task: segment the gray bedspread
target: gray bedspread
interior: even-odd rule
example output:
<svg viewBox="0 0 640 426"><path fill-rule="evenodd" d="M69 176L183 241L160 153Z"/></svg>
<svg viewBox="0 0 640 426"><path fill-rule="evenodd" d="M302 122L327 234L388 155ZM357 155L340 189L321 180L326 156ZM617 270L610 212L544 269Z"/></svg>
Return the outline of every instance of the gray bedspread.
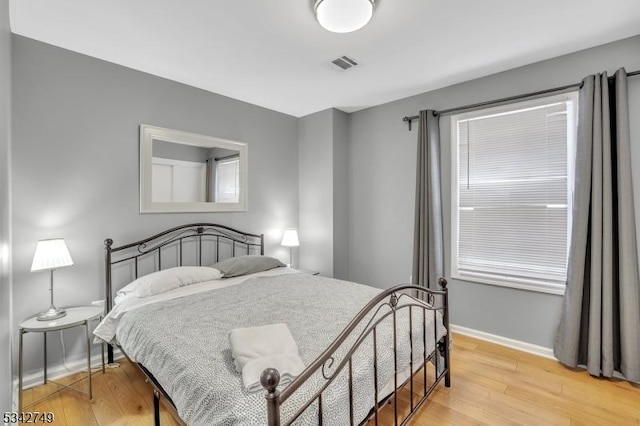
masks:
<svg viewBox="0 0 640 426"><path fill-rule="evenodd" d="M299 348L301 358L307 366L330 344L365 304L379 293L379 289L348 282L303 274L288 274L270 278L257 278L238 285L188 296L142 307L126 314L121 321L117 333L117 340L128 355L145 366L172 398L182 419L189 425L266 425L266 406L263 392L248 393L243 387L241 376L235 370L229 346L228 334L231 329L277 323L287 324ZM374 404L374 388L371 339L367 339L353 357L354 395L354 410L356 425L364 418ZM348 425L349 410L346 368L323 394L323 410L325 425ZM380 387L393 379L392 323L389 318L378 331L378 378ZM282 406L283 420L288 418L324 380L320 374L316 374ZM408 311L398 315L398 371L409 366ZM422 309L413 309L414 353L422 354ZM316 424L317 407L314 403L295 424ZM427 342L434 342L433 312L428 313ZM438 314L437 333L439 339L446 332ZM428 354L434 347L428 343Z"/></svg>

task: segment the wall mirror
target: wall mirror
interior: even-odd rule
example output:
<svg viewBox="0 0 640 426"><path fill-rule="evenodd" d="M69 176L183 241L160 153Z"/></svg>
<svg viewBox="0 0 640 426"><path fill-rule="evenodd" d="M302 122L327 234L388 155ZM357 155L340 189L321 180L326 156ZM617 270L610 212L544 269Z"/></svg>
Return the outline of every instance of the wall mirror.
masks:
<svg viewBox="0 0 640 426"><path fill-rule="evenodd" d="M247 144L203 135L146 125L140 125L140 213L192 212L216 212L247 211Z"/></svg>

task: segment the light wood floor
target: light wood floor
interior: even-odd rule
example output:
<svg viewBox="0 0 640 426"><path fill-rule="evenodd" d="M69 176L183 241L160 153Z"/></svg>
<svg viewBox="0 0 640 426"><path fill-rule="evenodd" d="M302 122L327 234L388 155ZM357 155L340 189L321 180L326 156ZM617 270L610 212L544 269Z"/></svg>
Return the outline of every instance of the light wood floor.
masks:
<svg viewBox="0 0 640 426"><path fill-rule="evenodd" d="M621 425L640 426L640 387L620 380L607 380L594 378L582 371L572 371L553 361L460 335L453 335L452 386L446 389L442 383L412 421L410 425L572 425ZM37 404L25 407L24 411L51 411L55 413L55 425L153 425L151 388L133 364L123 361L120 367L94 376L94 400L89 402L86 396L73 391L65 390ZM53 383L28 390L24 393L25 405L35 401L56 388ZM391 407L387 406L381 416L382 424L393 424ZM163 408L162 426L177 424ZM400 406L408 403L408 389L399 398Z"/></svg>

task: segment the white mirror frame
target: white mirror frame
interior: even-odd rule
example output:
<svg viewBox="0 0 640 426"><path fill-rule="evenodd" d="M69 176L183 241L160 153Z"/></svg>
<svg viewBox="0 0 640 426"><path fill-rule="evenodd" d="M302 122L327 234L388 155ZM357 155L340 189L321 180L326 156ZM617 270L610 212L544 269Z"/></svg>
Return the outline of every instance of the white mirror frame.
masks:
<svg viewBox="0 0 640 426"><path fill-rule="evenodd" d="M231 212L246 211L248 207L248 153L247 144L209 136L141 124L140 129L140 213L206 212ZM235 151L239 151L240 197L238 203L200 202L152 202L152 146L153 140L159 140L193 146L208 148L218 147Z"/></svg>

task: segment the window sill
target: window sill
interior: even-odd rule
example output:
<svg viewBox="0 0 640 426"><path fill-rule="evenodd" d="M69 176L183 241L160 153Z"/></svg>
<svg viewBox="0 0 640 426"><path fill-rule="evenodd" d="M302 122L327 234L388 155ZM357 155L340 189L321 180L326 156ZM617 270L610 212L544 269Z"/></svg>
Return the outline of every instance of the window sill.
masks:
<svg viewBox="0 0 640 426"><path fill-rule="evenodd" d="M543 293L563 296L565 292L565 286L563 285L549 283L531 282L507 282L480 276L463 275L457 274L452 274L452 278L458 280L468 282L492 285L540 293Z"/></svg>

